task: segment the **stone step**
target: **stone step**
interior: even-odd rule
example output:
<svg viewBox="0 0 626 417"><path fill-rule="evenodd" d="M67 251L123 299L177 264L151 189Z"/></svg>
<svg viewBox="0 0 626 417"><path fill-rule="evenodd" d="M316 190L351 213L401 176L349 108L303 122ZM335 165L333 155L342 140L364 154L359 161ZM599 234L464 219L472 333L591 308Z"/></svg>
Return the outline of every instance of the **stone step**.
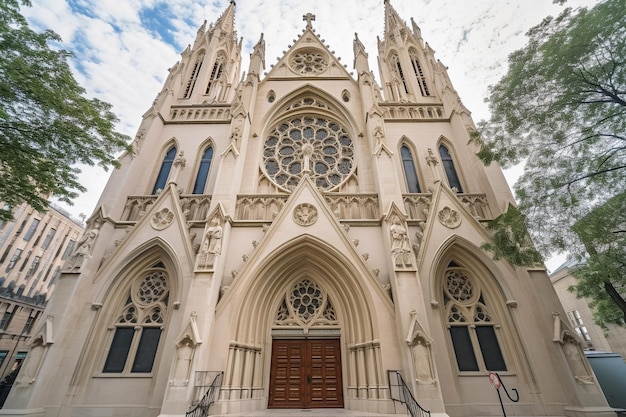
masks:
<svg viewBox="0 0 626 417"><path fill-rule="evenodd" d="M271 409L265 410L219 415L210 414L210 417L284 417L398 417L408 414L399 410L399 414L384 414L372 413L360 411L344 409Z"/></svg>

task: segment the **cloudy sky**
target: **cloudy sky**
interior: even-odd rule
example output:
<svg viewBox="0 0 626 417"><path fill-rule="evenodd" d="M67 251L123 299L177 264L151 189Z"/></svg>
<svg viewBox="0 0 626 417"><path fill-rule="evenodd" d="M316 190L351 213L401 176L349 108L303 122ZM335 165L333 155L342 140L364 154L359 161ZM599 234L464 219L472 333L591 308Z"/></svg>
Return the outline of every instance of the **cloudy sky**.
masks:
<svg viewBox="0 0 626 417"><path fill-rule="evenodd" d="M133 137L144 113L160 89L170 67L177 61L183 49L194 40L197 29L205 19L213 23L228 5L229 0L32 0L32 7L22 11L37 30L51 29L61 34L65 48L75 53L71 63L77 79L87 90L89 94L111 103L120 120L119 130ZM557 13L563 8L547 0L391 0L392 5L409 25L411 16L421 28L423 37L436 52L435 56L449 67L449 74L464 103L472 111L475 122L490 116L483 100L490 84L494 84L506 72L507 55L525 44L524 33L546 16ZM244 47L242 68L247 69L249 53L263 32L266 40L266 71L299 35L304 27L303 15L310 12L317 16L312 25L351 72L353 63L352 41L356 31L369 54L370 66L377 75L377 36L381 36L384 28L384 0L238 0L236 11L236 26ZM75 217L82 213L90 216L109 174L95 168L84 168L80 179L88 189L68 209ZM591 6L598 0L569 0L567 5L572 7Z"/></svg>

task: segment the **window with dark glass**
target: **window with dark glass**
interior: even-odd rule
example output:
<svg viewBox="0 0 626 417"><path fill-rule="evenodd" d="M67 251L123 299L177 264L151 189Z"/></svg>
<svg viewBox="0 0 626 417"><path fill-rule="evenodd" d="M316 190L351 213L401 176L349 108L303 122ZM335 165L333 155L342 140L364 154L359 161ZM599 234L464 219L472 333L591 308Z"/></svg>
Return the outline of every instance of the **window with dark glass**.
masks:
<svg viewBox="0 0 626 417"><path fill-rule="evenodd" d="M62 257L62 259L66 259L72 254L75 244L75 239L74 241L73 239L69 241L67 246Z"/></svg>
<svg viewBox="0 0 626 417"><path fill-rule="evenodd" d="M211 163L213 154L213 148L210 146L205 149L202 155L202 157L196 178L193 190L193 194L203 194L207 181Z"/></svg>
<svg viewBox="0 0 626 417"><path fill-rule="evenodd" d="M115 329L103 368L103 373L151 373L158 349L168 303L169 295L168 281L166 273L161 263L148 270L143 275L127 294L126 301L121 309L114 325Z"/></svg>
<svg viewBox="0 0 626 417"><path fill-rule="evenodd" d="M163 190L165 187L167 179L176 156L176 148L172 146L168 151L165 156L158 174L157 179L153 188L152 194L156 194L157 190Z"/></svg>
<svg viewBox="0 0 626 417"><path fill-rule="evenodd" d="M422 96L430 96L430 94L425 75L416 51L412 49L409 53L414 72L417 79L420 90Z"/></svg>
<svg viewBox="0 0 626 417"><path fill-rule="evenodd" d="M46 249L48 248L56 232L56 229L52 228L51 228L45 238L42 244L41 243L41 248L45 250Z"/></svg>
<svg viewBox="0 0 626 417"><path fill-rule="evenodd" d="M403 167L409 193L420 193L421 191L420 187L416 168L411 151L405 144L401 148L401 154Z"/></svg>
<svg viewBox="0 0 626 417"><path fill-rule="evenodd" d="M455 167L453 159L447 147L443 144L439 146L439 151L442 162L448 181L450 187L456 189L458 193L464 193Z"/></svg>
<svg viewBox="0 0 626 417"><path fill-rule="evenodd" d="M446 321L458 369L461 372L507 371L507 366L496 333L497 322L489 310L478 281L474 279L468 271L452 262L445 273L444 288L443 294L447 319Z"/></svg>
<svg viewBox="0 0 626 417"><path fill-rule="evenodd" d="M7 266L6 270L7 272L14 268L14 267L21 257L21 254L23 250L19 248L17 248L14 253Z"/></svg>
<svg viewBox="0 0 626 417"><path fill-rule="evenodd" d="M37 219L33 219L33 221L30 226L23 238L25 241L29 241L31 239L35 232L41 220Z"/></svg>
<svg viewBox="0 0 626 417"><path fill-rule="evenodd" d="M402 83L405 92L407 93L409 92L404 73L401 66L399 58L397 55L393 55L391 59L391 65L392 69Z"/></svg>
<svg viewBox="0 0 626 417"><path fill-rule="evenodd" d="M225 66L226 58L224 54L220 52L217 56L213 68L211 72L209 81L206 89L205 94L210 94L214 92L217 84L221 76Z"/></svg>

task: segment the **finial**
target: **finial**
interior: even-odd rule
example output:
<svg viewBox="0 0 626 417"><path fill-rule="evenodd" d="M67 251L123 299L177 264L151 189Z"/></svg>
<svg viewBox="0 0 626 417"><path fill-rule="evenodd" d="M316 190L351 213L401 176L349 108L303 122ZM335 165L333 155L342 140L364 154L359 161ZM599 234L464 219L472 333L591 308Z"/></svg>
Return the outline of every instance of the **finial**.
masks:
<svg viewBox="0 0 626 417"><path fill-rule="evenodd" d="M315 20L315 15L309 12L305 15L303 15L303 21L304 19L307 23L306 28L311 30L312 26L311 22Z"/></svg>

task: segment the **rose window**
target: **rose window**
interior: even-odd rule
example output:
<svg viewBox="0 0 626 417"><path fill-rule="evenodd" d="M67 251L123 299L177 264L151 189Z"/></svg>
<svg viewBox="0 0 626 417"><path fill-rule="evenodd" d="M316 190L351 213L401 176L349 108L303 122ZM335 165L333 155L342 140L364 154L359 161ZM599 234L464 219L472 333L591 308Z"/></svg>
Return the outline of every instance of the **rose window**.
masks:
<svg viewBox="0 0 626 417"><path fill-rule="evenodd" d="M345 129L336 122L322 117L309 115L303 115L290 118L280 123L269 133L264 145L264 164L267 175L279 186L288 189L293 189L299 182L303 173L307 172L319 188L325 190L331 189L341 184L349 176L353 169L353 143Z"/></svg>
<svg viewBox="0 0 626 417"><path fill-rule="evenodd" d="M305 75L309 74L318 74L324 71L327 67L327 61L325 56L323 53L315 51L299 51L292 56L290 63L291 68L297 73Z"/></svg>
<svg viewBox="0 0 626 417"><path fill-rule="evenodd" d="M472 282L464 273L458 270L449 270L446 275L446 292L455 300L461 302L467 302L471 301L474 295L474 290Z"/></svg>

